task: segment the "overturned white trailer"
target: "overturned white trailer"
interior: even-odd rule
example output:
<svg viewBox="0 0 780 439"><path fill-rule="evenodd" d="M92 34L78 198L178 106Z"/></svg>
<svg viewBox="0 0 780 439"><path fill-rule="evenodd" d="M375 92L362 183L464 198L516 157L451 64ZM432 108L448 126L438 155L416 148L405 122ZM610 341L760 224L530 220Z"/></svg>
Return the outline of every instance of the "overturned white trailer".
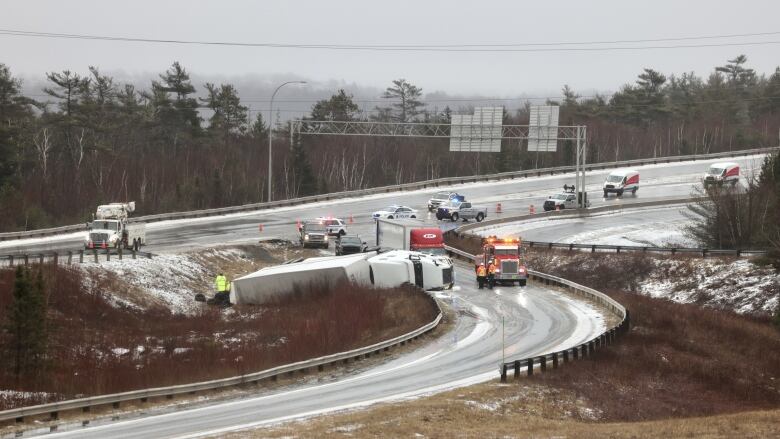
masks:
<svg viewBox="0 0 780 439"><path fill-rule="evenodd" d="M381 287L395 287L407 283L416 285L427 290L451 288L454 283L454 276L452 262L416 252L398 250L383 253L371 252L342 256L309 258L299 262L269 267L234 280L231 291L231 304L262 304L273 298L289 294L297 287L305 287L310 284L323 284L331 286L346 281L362 285Z"/></svg>

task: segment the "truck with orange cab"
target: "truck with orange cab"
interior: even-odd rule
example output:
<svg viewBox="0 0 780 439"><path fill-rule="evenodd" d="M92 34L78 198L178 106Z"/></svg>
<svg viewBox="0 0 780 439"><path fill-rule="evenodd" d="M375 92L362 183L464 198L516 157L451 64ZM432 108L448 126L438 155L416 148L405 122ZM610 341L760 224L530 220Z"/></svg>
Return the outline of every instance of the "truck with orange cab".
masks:
<svg viewBox="0 0 780 439"><path fill-rule="evenodd" d="M480 264L484 264L486 268L492 261L496 267L495 280L497 284L505 284L512 285L515 281L521 286L525 286L528 278L528 274L520 238L498 238L493 236L491 237L483 238L482 247L482 254L477 255L475 262L475 270L479 269Z"/></svg>

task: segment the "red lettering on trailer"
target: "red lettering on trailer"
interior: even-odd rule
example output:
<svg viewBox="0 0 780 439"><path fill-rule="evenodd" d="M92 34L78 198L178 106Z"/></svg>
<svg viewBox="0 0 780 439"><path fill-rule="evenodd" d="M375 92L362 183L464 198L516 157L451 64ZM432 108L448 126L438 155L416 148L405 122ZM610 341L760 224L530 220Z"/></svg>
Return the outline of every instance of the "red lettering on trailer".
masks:
<svg viewBox="0 0 780 439"><path fill-rule="evenodd" d="M627 179L626 185L634 184L638 184L639 182L639 174L635 174Z"/></svg>

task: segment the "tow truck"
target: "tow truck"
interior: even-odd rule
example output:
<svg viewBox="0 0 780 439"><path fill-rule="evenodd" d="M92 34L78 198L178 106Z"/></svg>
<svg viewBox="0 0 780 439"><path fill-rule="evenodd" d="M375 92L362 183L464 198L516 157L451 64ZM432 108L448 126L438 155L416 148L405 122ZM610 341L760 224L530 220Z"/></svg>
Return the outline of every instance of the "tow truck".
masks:
<svg viewBox="0 0 780 439"><path fill-rule="evenodd" d="M491 237L483 238L482 247L482 254L478 255L475 260L475 270L479 265L484 264L486 268L492 260L496 265L495 281L499 284L506 284L511 285L516 281L520 287L527 285L528 274L524 256L524 249L521 248L521 240L518 238L500 238L493 236Z"/></svg>

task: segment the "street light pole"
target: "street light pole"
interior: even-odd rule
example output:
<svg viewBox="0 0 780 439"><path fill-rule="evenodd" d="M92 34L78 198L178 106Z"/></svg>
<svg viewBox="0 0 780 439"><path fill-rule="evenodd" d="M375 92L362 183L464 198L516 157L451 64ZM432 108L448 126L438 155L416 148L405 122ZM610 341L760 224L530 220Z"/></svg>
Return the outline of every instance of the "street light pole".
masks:
<svg viewBox="0 0 780 439"><path fill-rule="evenodd" d="M290 84L306 84L306 81L290 81L283 83L277 87L272 95L269 110L269 117L268 121L269 125L268 154L268 197L267 201L272 201L272 154L273 118L273 103L276 93L284 86ZM290 134L292 137L292 132Z"/></svg>

